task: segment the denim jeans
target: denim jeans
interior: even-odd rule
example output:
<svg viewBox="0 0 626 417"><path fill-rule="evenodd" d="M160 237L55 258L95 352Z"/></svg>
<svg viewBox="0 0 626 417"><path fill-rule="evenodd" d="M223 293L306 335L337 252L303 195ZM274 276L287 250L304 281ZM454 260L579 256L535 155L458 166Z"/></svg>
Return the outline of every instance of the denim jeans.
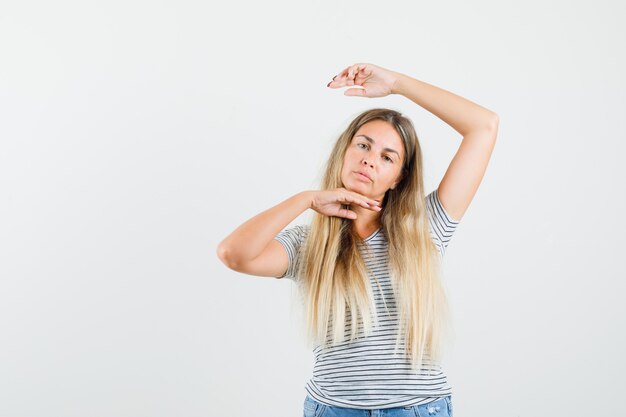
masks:
<svg viewBox="0 0 626 417"><path fill-rule="evenodd" d="M451 395L439 399L425 404L411 406L380 409L367 410L339 407L331 406L319 403L307 395L304 402L304 417L453 417Z"/></svg>

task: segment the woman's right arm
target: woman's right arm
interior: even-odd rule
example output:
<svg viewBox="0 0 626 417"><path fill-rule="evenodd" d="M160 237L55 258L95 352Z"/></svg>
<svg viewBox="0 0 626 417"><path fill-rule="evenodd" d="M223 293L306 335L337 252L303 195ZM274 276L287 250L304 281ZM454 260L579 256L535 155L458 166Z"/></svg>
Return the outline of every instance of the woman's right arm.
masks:
<svg viewBox="0 0 626 417"><path fill-rule="evenodd" d="M343 188L333 190L319 191L303 191L246 221L219 243L217 250L218 257L229 268L246 274L275 277L282 276L288 267L288 256L282 245L274 239L285 227L306 210L310 208L324 215L356 219L356 214L352 211L341 206L344 205L357 204L376 211L380 211L379 202Z"/></svg>
<svg viewBox="0 0 626 417"><path fill-rule="evenodd" d="M223 240L219 244L217 250L218 257L225 265L234 270L255 275L270 276L277 276L287 268L288 260L286 256L280 257L279 249L275 244L273 250L266 258L270 257L277 258L271 263L261 261L263 265L253 265L253 262L285 227L306 210L311 207L312 197L312 191L303 191L293 196L273 207L259 214L242 224ZM274 242L279 246L279 242Z"/></svg>

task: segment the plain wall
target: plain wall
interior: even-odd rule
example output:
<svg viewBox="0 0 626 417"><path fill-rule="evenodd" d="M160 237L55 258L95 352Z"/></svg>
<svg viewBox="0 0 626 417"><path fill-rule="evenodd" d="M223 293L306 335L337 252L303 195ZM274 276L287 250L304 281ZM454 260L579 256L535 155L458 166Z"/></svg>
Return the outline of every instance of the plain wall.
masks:
<svg viewBox="0 0 626 417"><path fill-rule="evenodd" d="M497 142L482 184L447 248L444 270L453 313L456 338L444 361L457 416L624 415L622 402L626 321L624 247L626 117L625 12L622 2L383 2L153 2L143 1L83 2L3 1L0 19L0 417L300 416L314 357L303 339L292 281L243 275L226 268L216 256L217 244L241 223L302 190L315 189L332 144L354 116L372 107L392 107L413 119L424 153L427 191L436 188L463 138L445 123L401 95L375 99L349 96L325 86L335 74L353 63L366 62L400 72L458 94L496 112L501 117Z"/></svg>

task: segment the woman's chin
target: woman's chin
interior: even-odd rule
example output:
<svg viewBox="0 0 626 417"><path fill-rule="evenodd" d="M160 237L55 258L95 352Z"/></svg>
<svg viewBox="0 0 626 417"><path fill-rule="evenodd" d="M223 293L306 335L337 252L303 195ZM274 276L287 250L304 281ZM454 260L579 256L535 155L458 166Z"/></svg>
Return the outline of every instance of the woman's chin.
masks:
<svg viewBox="0 0 626 417"><path fill-rule="evenodd" d="M364 191L367 190L367 184L360 182L355 183L351 182L345 182L343 183L343 187L347 190L353 191L359 193Z"/></svg>
<svg viewBox="0 0 626 417"><path fill-rule="evenodd" d="M360 182L355 184L353 183L348 183L346 184L344 183L343 187L348 190L351 191L361 194L365 196L369 196L370 192L370 190L367 184Z"/></svg>

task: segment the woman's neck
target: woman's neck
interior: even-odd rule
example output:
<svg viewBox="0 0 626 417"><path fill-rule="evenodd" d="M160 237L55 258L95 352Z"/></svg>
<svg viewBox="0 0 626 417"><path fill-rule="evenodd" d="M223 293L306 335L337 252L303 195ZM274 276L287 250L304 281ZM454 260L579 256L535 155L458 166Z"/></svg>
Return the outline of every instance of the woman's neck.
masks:
<svg viewBox="0 0 626 417"><path fill-rule="evenodd" d="M357 214L357 218L353 220L353 225L354 229L361 238L364 239L368 237L377 230L380 226L380 213L361 207L352 205L351 210Z"/></svg>

